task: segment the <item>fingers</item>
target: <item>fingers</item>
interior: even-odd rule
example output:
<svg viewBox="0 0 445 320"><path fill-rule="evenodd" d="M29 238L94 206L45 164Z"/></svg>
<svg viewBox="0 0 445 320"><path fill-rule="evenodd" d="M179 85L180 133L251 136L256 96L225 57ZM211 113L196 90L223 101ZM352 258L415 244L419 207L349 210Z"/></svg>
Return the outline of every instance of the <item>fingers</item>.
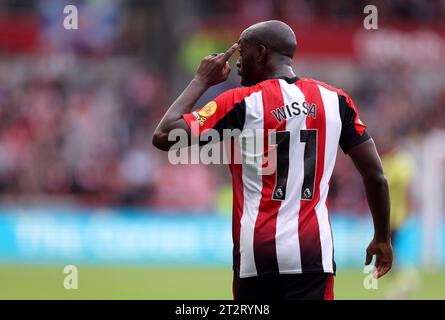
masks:
<svg viewBox="0 0 445 320"><path fill-rule="evenodd" d="M373 256L373 254L370 250L369 247L366 251L366 256L365 265L367 265L371 264Z"/></svg>
<svg viewBox="0 0 445 320"><path fill-rule="evenodd" d="M391 267L391 265L385 262L377 265L376 266L377 271L376 278L380 278L381 277L390 271Z"/></svg>
<svg viewBox="0 0 445 320"><path fill-rule="evenodd" d="M208 55L204 57L201 61L201 63L207 63L213 59L214 57L215 59L215 54L211 54L213 55Z"/></svg>
<svg viewBox="0 0 445 320"><path fill-rule="evenodd" d="M225 62L224 68L224 72L229 73L230 73L231 69L230 70L230 66L228 62Z"/></svg>
<svg viewBox="0 0 445 320"><path fill-rule="evenodd" d="M392 256L391 254L387 255L386 256L384 252L382 253L377 253L376 256L375 269L376 267L376 278L380 278L381 277L390 271L392 264Z"/></svg>
<svg viewBox="0 0 445 320"><path fill-rule="evenodd" d="M373 271L373 275L376 279L381 277L390 271L392 266L393 256L391 244L383 243L377 244L372 241L368 247L366 251L366 256L365 265L370 265L372 261L374 255L376 256Z"/></svg>
<svg viewBox="0 0 445 320"><path fill-rule="evenodd" d="M376 263L375 267L377 268L377 278L379 278L381 277L390 271L392 266L392 261L389 260L389 261L381 257L378 257L378 259L376 259Z"/></svg>
<svg viewBox="0 0 445 320"><path fill-rule="evenodd" d="M238 43L234 43L224 54L222 54L221 58L224 62L228 61L230 57L231 57L238 47L239 45Z"/></svg>
<svg viewBox="0 0 445 320"><path fill-rule="evenodd" d="M225 53L215 53L205 57L204 59L207 60L212 60L216 62L217 62L218 65L225 65L225 64L230 58L239 46L238 43L234 43Z"/></svg>
<svg viewBox="0 0 445 320"><path fill-rule="evenodd" d="M226 80L228 77L231 71L231 69L228 62L226 62L223 68L223 78Z"/></svg>
<svg viewBox="0 0 445 320"><path fill-rule="evenodd" d="M373 271L373 274L374 278L378 279L379 278L379 274L382 264L382 259L380 254L378 252L376 255Z"/></svg>

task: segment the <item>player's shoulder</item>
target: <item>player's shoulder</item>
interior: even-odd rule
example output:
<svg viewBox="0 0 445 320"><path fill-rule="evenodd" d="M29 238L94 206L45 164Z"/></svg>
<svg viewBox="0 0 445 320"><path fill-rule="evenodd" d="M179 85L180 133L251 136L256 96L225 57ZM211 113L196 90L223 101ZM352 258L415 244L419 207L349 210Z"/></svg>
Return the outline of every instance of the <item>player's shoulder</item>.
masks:
<svg viewBox="0 0 445 320"><path fill-rule="evenodd" d="M235 103L239 102L248 97L254 93L259 92L263 89L260 85L255 85L253 86L239 87L227 90L220 94L217 98L217 99L222 100L226 100L233 101L233 103Z"/></svg>
<svg viewBox="0 0 445 320"><path fill-rule="evenodd" d="M353 100L344 90L331 85L319 80L317 80L310 78L302 78L298 81L300 81L307 84L319 86L323 88L332 92L334 92L338 95L340 108L344 108L348 107L352 109L357 113L358 111L356 106ZM304 87L304 85L301 86Z"/></svg>
<svg viewBox="0 0 445 320"><path fill-rule="evenodd" d="M323 88L336 93L341 96L343 96L349 98L349 95L342 89L336 87L332 85L322 81L310 78L301 78L300 77L299 82L308 84L317 85L323 87Z"/></svg>

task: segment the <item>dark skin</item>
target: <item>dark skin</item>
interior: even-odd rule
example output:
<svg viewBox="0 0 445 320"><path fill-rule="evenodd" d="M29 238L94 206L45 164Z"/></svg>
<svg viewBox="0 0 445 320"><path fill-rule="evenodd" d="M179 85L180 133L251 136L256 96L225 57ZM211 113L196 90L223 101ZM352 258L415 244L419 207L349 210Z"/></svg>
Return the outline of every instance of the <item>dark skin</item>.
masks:
<svg viewBox="0 0 445 320"><path fill-rule="evenodd" d="M388 184L383 171L380 158L377 152L374 140L370 139L354 147L348 153L354 164L361 175L365 188L369 206L372 214L374 226L374 237L367 248L365 264L368 265L372 262L372 256L376 256L375 264L376 270L376 277L379 278L387 273L392 268L393 252L390 236L390 202Z"/></svg>
<svg viewBox="0 0 445 320"><path fill-rule="evenodd" d="M203 59L193 79L186 88L170 107L157 127L153 137L153 145L162 150L167 151L177 142L168 140L168 133L174 129L183 129L190 138L191 132L182 115L192 112L193 107L206 90L212 86L225 81L230 73L230 67L228 61L238 48L240 55L236 63L242 86L251 86L268 79L284 77L291 78L295 77L291 64L297 45L294 33L287 25L279 21L267 21L254 25L243 31L238 42L234 44L224 53L209 55ZM376 271L375 276L379 278L387 273L391 269L393 258L389 227L390 204L388 186L374 141L371 139L354 147L348 153L362 177L374 224L374 237L367 249L365 265L369 265L374 255L376 256L375 263Z"/></svg>
<svg viewBox="0 0 445 320"><path fill-rule="evenodd" d="M283 77L291 78L295 76L291 66L292 58L296 48L296 40L292 30L282 22L272 21L254 25L243 31L238 42L232 45L226 52L215 55L209 55L202 60L194 78L178 98L173 102L156 129L153 138L154 147L167 152L177 142L168 140L168 134L171 130L179 128L185 130L190 138L191 132L182 115L191 112L196 103L206 90L212 86L225 81L230 73L229 59L238 48L240 53L237 63L238 73L241 77L241 85L250 86L268 79Z"/></svg>

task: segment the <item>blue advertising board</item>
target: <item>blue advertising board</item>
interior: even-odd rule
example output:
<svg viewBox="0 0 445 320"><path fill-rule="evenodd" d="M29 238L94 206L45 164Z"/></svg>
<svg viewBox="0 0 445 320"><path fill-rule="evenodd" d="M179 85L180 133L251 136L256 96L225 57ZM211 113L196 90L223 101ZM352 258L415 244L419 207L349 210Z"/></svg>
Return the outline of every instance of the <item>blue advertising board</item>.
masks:
<svg viewBox="0 0 445 320"><path fill-rule="evenodd" d="M201 214L162 212L144 209L110 208L104 209L54 207L50 208L0 208L0 263L18 262L29 263L108 263L158 265L223 265L230 266L232 261L232 246L231 217L209 213ZM338 266L364 266L365 250L372 236L372 222L370 217L360 217L330 213L335 245L335 259ZM411 219L401 231L396 250L396 261L401 264L416 265L421 262L421 240L419 224L415 217ZM445 247L445 237L443 231L441 247ZM442 255L441 260L443 264L445 259Z"/></svg>

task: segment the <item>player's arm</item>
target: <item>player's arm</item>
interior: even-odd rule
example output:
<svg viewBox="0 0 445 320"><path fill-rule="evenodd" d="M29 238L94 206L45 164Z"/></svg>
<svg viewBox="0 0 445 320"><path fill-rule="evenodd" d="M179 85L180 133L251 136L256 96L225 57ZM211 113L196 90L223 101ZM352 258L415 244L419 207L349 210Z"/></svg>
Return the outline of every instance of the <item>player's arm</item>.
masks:
<svg viewBox="0 0 445 320"><path fill-rule="evenodd" d="M373 139L368 140L352 148L349 152L351 158L362 177L365 188L370 210L372 214L374 226L374 237L367 249L365 265L370 265L373 255L376 255L375 266L377 269L377 277L381 277L389 271L392 265L393 255L390 237L390 200L387 180L384 174L380 158L378 154Z"/></svg>
<svg viewBox="0 0 445 320"><path fill-rule="evenodd" d="M368 247L366 253L366 266L371 263L374 254L376 257L375 266L377 269L377 277L381 277L391 269L393 257L390 239L390 200L387 181L383 171L381 161L376 149L374 142L366 131L366 127L360 119L357 108L351 98L347 94L341 93L339 97L340 114L342 122L342 130L340 138L340 145L344 152L349 155L360 173L364 184L369 205L372 214L374 226L374 237Z"/></svg>
<svg viewBox="0 0 445 320"><path fill-rule="evenodd" d="M191 112L195 104L205 91L210 87L226 80L230 72L228 61L239 45L236 43L224 53L208 56L203 59L199 67L194 78L189 84L179 97L175 100L166 113L155 130L152 141L154 146L162 150L167 151L177 142L168 140L168 136L172 129L184 129L190 138L191 130L182 116Z"/></svg>

